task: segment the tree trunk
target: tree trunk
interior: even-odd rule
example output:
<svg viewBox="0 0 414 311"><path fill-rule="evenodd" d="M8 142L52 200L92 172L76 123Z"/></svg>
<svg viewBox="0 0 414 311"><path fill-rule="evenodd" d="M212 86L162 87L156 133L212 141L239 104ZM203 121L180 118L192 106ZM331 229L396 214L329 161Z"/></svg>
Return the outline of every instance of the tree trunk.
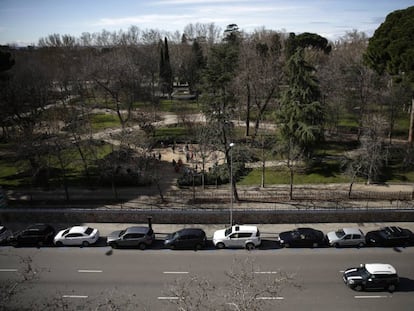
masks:
<svg viewBox="0 0 414 311"><path fill-rule="evenodd" d="M246 130L245 135L247 138L250 134L250 119L251 101L251 97L249 84L247 84L247 95L246 112L246 122L245 120L246 126Z"/></svg>
<svg viewBox="0 0 414 311"><path fill-rule="evenodd" d="M289 167L290 173L290 182L289 199L292 200L293 200L293 186L294 174L293 167Z"/></svg>
<svg viewBox="0 0 414 311"><path fill-rule="evenodd" d="M410 125L409 130L408 143L411 144L414 142L414 96L413 94L411 110L410 115Z"/></svg>

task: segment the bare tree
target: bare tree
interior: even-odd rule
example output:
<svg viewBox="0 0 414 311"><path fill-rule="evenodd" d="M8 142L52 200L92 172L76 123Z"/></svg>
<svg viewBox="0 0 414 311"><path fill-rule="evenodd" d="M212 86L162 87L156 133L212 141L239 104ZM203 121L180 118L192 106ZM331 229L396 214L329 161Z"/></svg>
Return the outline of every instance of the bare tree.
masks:
<svg viewBox="0 0 414 311"><path fill-rule="evenodd" d="M294 280L293 276L283 272L278 272L269 277L260 273L260 268L252 258L248 257L244 259L234 259L230 270L225 272L226 280L220 287L211 280L197 276L193 276L186 278L177 279L173 284L169 284L167 291L169 295L173 295L174 299L170 300L170 303L177 307L177 310L196 311L201 310L230 310L251 311L262 310L264 305L267 303L265 298L271 297L276 300L284 287L291 286L301 287Z"/></svg>

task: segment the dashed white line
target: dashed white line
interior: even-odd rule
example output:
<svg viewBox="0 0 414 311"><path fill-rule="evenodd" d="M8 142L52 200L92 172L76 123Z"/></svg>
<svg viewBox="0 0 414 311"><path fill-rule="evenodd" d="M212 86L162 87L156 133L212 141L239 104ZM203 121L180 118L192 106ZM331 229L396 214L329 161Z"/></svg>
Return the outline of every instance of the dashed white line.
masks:
<svg viewBox="0 0 414 311"><path fill-rule="evenodd" d="M284 300L284 297L256 297L257 300Z"/></svg>
<svg viewBox="0 0 414 311"><path fill-rule="evenodd" d="M101 273L104 271L100 270L78 270L79 273Z"/></svg>
<svg viewBox="0 0 414 311"><path fill-rule="evenodd" d="M256 271L253 273L258 274L278 274L278 272L276 271Z"/></svg>
<svg viewBox="0 0 414 311"><path fill-rule="evenodd" d="M189 272L185 271L164 271L163 274L189 274Z"/></svg>
<svg viewBox="0 0 414 311"><path fill-rule="evenodd" d="M385 298L389 298L389 296L385 296L377 295L375 296L354 296L354 298L359 299L374 299Z"/></svg>
<svg viewBox="0 0 414 311"><path fill-rule="evenodd" d="M0 269L0 272L16 272L19 270L15 269Z"/></svg>
<svg viewBox="0 0 414 311"><path fill-rule="evenodd" d="M89 297L85 295L63 295L62 298L68 298L81 299L85 299Z"/></svg>
<svg viewBox="0 0 414 311"><path fill-rule="evenodd" d="M177 300L180 298L178 297L157 297L159 301L160 300Z"/></svg>

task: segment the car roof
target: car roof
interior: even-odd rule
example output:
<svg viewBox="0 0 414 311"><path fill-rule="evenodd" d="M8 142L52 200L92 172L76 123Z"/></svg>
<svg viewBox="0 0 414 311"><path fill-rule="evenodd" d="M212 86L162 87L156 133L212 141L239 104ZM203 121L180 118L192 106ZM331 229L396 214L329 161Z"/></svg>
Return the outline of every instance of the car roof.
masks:
<svg viewBox="0 0 414 311"><path fill-rule="evenodd" d="M254 232L258 231L258 230L257 226L245 225L234 225L232 228L234 229L233 232L245 231L250 232Z"/></svg>
<svg viewBox="0 0 414 311"><path fill-rule="evenodd" d="M139 226L134 226L126 228L125 233L138 233L142 234L143 233L147 233L150 229L149 227Z"/></svg>
<svg viewBox="0 0 414 311"><path fill-rule="evenodd" d="M397 273L395 268L391 265L390 264L372 263L368 263L370 264L365 264L365 267L368 272L372 274L395 274Z"/></svg>
<svg viewBox="0 0 414 311"><path fill-rule="evenodd" d="M74 226L70 228L69 232L72 233L83 233L89 228L86 226Z"/></svg>
<svg viewBox="0 0 414 311"><path fill-rule="evenodd" d="M361 230L358 228L345 228L341 229L343 230L345 234L362 234Z"/></svg>
<svg viewBox="0 0 414 311"><path fill-rule="evenodd" d="M44 230L50 228L50 225L46 224L38 223L39 224L34 224L26 228L26 230Z"/></svg>
<svg viewBox="0 0 414 311"><path fill-rule="evenodd" d="M183 229L176 231L176 233L183 234L205 234L204 230L200 228L183 228Z"/></svg>

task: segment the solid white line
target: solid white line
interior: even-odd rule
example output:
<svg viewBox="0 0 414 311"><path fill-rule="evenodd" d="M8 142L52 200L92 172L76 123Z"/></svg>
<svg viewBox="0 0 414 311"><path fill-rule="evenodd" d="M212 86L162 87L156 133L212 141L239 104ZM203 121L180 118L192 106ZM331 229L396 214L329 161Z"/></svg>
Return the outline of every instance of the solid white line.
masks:
<svg viewBox="0 0 414 311"><path fill-rule="evenodd" d="M180 298L178 297L157 297L158 300L177 300Z"/></svg>
<svg viewBox="0 0 414 311"><path fill-rule="evenodd" d="M184 271L164 271L163 274L187 274L190 272Z"/></svg>
<svg viewBox="0 0 414 311"><path fill-rule="evenodd" d="M100 270L78 270L79 273L101 273L104 271Z"/></svg>
<svg viewBox="0 0 414 311"><path fill-rule="evenodd" d="M388 298L388 296L382 296L376 295L378 296L354 296L354 298L359 299L373 299L384 298Z"/></svg>
<svg viewBox="0 0 414 311"><path fill-rule="evenodd" d="M284 300L284 297L256 297L257 300Z"/></svg>
<svg viewBox="0 0 414 311"><path fill-rule="evenodd" d="M85 299L89 297L85 295L84 295L63 295L62 298L70 298Z"/></svg>
<svg viewBox="0 0 414 311"><path fill-rule="evenodd" d="M0 269L0 272L16 272L19 270L15 269Z"/></svg>

